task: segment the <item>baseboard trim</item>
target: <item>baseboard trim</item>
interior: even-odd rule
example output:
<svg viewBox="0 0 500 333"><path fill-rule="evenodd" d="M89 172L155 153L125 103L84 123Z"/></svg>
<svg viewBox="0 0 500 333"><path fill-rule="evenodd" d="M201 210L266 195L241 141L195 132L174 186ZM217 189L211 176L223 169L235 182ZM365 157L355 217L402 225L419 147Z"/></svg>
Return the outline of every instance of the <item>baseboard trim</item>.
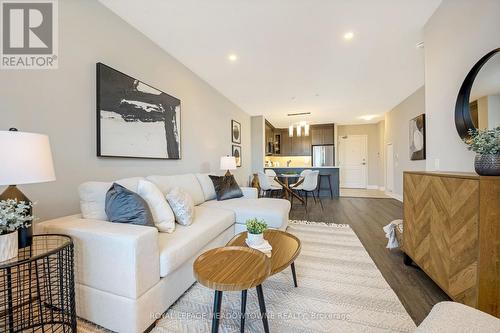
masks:
<svg viewBox="0 0 500 333"><path fill-rule="evenodd" d="M377 188L381 191L385 191L385 187L384 186L380 186Z"/></svg>
<svg viewBox="0 0 500 333"><path fill-rule="evenodd" d="M390 192L386 192L384 193L394 199L399 200L397 201L403 202L403 196L395 193Z"/></svg>
<svg viewBox="0 0 500 333"><path fill-rule="evenodd" d="M377 185L367 185L367 189L375 189L375 190L379 189L379 186Z"/></svg>

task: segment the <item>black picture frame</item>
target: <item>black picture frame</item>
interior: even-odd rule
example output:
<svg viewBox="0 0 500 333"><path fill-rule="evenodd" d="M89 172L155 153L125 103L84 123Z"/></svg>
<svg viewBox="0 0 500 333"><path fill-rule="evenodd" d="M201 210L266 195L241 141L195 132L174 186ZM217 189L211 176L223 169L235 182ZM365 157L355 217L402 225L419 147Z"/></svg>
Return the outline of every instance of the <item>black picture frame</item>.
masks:
<svg viewBox="0 0 500 333"><path fill-rule="evenodd" d="M241 167L242 165L242 159L241 146L237 145L232 145L232 156L235 157L236 161L236 165L237 167Z"/></svg>
<svg viewBox="0 0 500 333"><path fill-rule="evenodd" d="M241 125L238 121L234 120L232 120L231 123L231 137L232 143L241 144Z"/></svg>
<svg viewBox="0 0 500 333"><path fill-rule="evenodd" d="M409 121L409 154L410 160L426 160L426 133L425 118L425 114L421 114L414 118ZM416 141L415 138L419 138Z"/></svg>
<svg viewBox="0 0 500 333"><path fill-rule="evenodd" d="M98 62L96 66L96 141L98 157L125 158L158 159L170 159L177 160L181 159L181 142L182 125L181 115L182 106L181 100L162 91L142 81L102 63ZM151 133L144 133L143 141L166 146L163 152L155 152L154 154L142 153L140 147L135 151L123 154L123 149L118 149L116 154L109 145L103 144L103 140L109 140L109 133L103 133L104 129L102 116L104 111L114 116L104 118L112 118L129 127L136 123L145 125L164 122L163 134L161 127L153 131L161 136L159 141L147 139ZM128 138L135 134L140 137L141 128L137 127L133 132L118 136L114 140ZM120 125L114 124L115 128Z"/></svg>

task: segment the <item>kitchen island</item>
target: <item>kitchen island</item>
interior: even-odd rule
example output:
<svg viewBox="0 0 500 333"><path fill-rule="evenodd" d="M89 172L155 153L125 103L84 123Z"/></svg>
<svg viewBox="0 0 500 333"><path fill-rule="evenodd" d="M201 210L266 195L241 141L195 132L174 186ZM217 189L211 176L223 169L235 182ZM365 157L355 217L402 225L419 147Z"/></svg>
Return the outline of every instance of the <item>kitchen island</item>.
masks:
<svg viewBox="0 0 500 333"><path fill-rule="evenodd" d="M263 169L270 169L274 170L278 174L288 174L292 173L301 174L299 173L306 169L313 170L318 170L321 175L331 175L328 177L320 177L319 180L321 180L319 195L321 197L330 197L330 189L327 180L330 179L331 183L332 194L333 198L339 198L339 167L332 166L318 167L295 167L266 167Z"/></svg>

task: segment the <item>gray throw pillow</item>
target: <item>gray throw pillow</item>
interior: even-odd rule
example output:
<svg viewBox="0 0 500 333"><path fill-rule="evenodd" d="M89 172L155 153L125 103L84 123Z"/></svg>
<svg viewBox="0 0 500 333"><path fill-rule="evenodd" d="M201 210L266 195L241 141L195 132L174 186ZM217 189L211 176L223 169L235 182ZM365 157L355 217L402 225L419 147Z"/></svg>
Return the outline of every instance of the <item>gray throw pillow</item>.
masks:
<svg viewBox="0 0 500 333"><path fill-rule="evenodd" d="M127 223L146 226L150 226L154 227L154 221L149 207L146 201L141 197L139 195L116 183L113 184L106 194L105 207L105 211L109 221L117 223Z"/></svg>
<svg viewBox="0 0 500 333"><path fill-rule="evenodd" d="M218 176L208 175L212 181L215 189L217 200L220 201L235 198L239 198L243 196L243 194L235 179L233 175L227 176Z"/></svg>

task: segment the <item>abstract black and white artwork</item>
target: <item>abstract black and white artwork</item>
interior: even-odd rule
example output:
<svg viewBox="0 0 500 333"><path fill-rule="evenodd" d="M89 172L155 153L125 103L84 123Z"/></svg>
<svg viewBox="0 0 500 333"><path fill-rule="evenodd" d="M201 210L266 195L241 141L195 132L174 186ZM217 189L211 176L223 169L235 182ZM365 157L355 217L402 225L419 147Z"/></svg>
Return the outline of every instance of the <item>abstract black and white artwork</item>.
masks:
<svg viewBox="0 0 500 333"><path fill-rule="evenodd" d="M232 142L234 143L241 144L241 124L238 122L234 120L232 120L231 124L231 128Z"/></svg>
<svg viewBox="0 0 500 333"><path fill-rule="evenodd" d="M181 101L138 80L101 63L97 63L97 156L108 157L124 157L170 159L181 159Z"/></svg>
<svg viewBox="0 0 500 333"><path fill-rule="evenodd" d="M241 167L242 163L241 148L241 146L233 145L232 146L232 156L235 157L237 167Z"/></svg>
<svg viewBox="0 0 500 333"><path fill-rule="evenodd" d="M422 114L410 120L409 125L409 151L411 160L425 160L426 156L426 150L425 127L425 114Z"/></svg>

